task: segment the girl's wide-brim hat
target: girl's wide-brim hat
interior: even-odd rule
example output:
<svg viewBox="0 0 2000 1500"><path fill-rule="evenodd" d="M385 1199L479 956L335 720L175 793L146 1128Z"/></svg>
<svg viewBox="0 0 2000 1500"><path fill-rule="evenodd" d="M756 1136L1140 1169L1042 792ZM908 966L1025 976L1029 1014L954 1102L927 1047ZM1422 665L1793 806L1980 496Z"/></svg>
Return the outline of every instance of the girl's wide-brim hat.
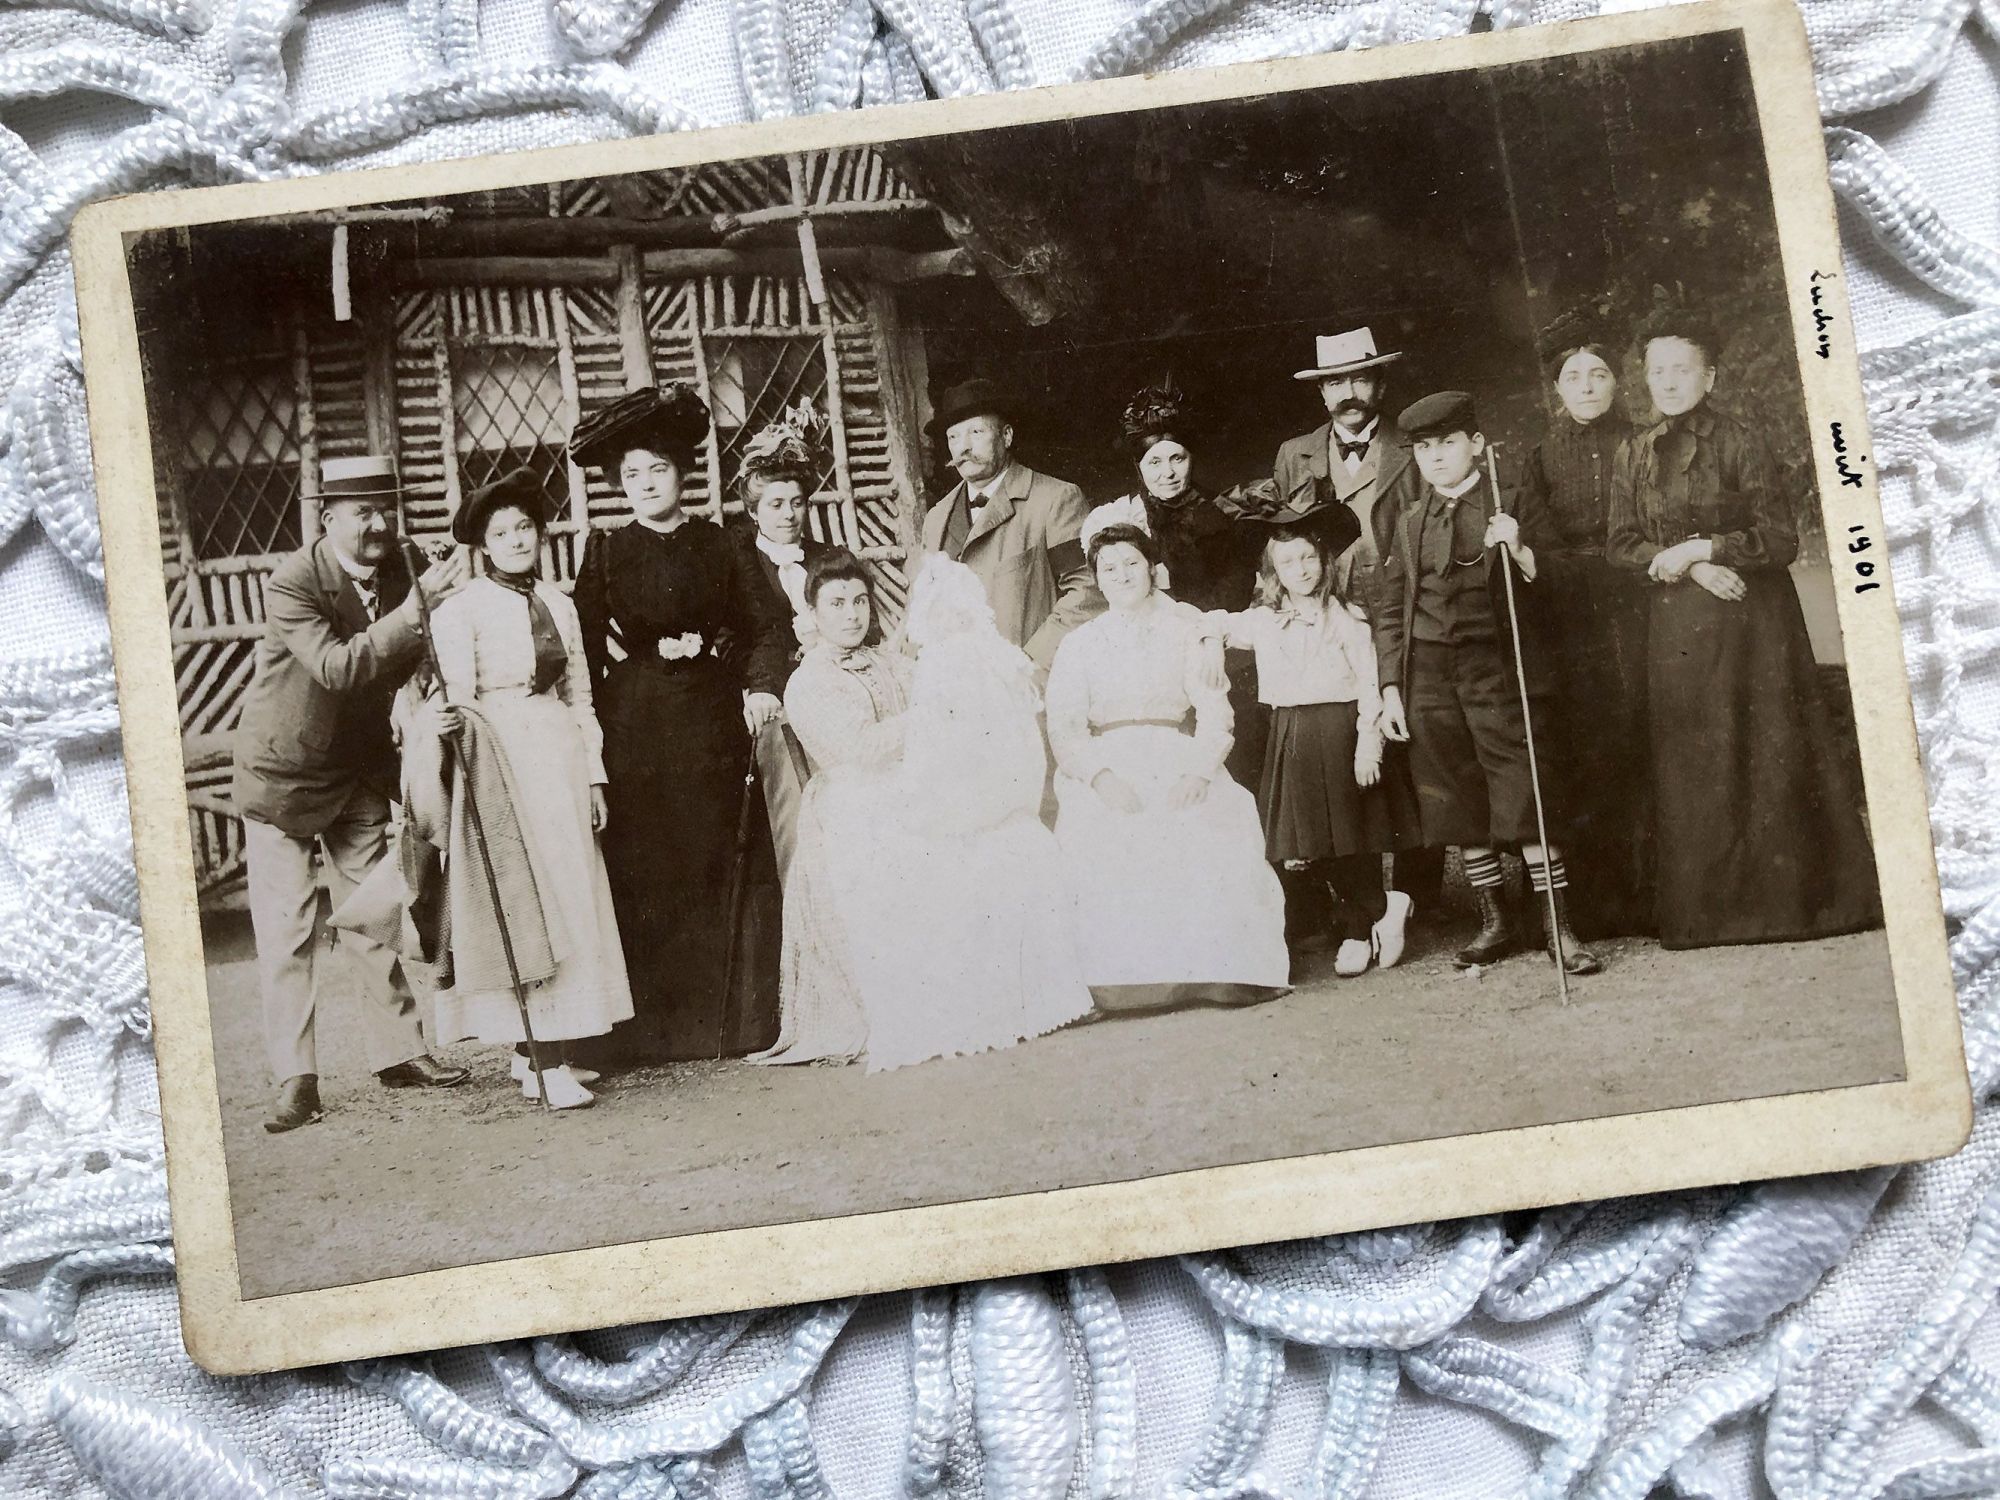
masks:
<svg viewBox="0 0 2000 1500"><path fill-rule="evenodd" d="M1303 510L1295 510L1270 476L1252 482L1231 487L1216 496L1213 504L1228 518L1241 523L1270 527L1274 535L1311 529L1325 540L1329 549L1337 556L1361 536L1360 521L1351 507L1344 502L1333 498Z"/></svg>
<svg viewBox="0 0 2000 1500"><path fill-rule="evenodd" d="M709 411L691 383L675 382L663 387L641 387L581 419L574 430L568 448L569 458L581 468L616 470L627 452L637 449L664 454L685 463L707 437Z"/></svg>
<svg viewBox="0 0 2000 1500"><path fill-rule="evenodd" d="M515 469L473 492L452 516L451 535L461 545L476 546L482 542L487 521L495 511L508 507L521 509L543 530L548 522L548 500L541 481L532 470L523 467Z"/></svg>
<svg viewBox="0 0 2000 1500"><path fill-rule="evenodd" d="M1317 336L1314 367L1294 372L1297 380L1323 380L1382 367L1401 359L1402 351L1379 352L1370 329L1366 327L1339 334Z"/></svg>

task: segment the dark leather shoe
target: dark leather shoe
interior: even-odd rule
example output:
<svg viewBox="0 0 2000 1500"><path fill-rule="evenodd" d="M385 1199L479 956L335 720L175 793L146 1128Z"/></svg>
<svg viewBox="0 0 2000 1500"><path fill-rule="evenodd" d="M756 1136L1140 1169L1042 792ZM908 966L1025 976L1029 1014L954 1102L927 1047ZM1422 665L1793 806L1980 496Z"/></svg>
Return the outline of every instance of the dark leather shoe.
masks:
<svg viewBox="0 0 2000 1500"><path fill-rule="evenodd" d="M1601 971L1602 965L1594 953L1580 942L1571 928L1565 892L1559 889L1555 894L1554 906L1556 919L1554 931L1545 942L1545 949L1552 962L1556 960L1557 946L1556 938L1560 939L1563 968L1572 976L1590 975Z"/></svg>
<svg viewBox="0 0 2000 1500"><path fill-rule="evenodd" d="M283 1133L320 1120L323 1114L318 1094L316 1076L308 1074L291 1077L281 1085L273 1114L263 1124L268 1133Z"/></svg>
<svg viewBox="0 0 2000 1500"><path fill-rule="evenodd" d="M1497 887L1476 887L1473 892L1481 920L1481 929L1471 942L1454 956L1454 964L1460 968L1480 967L1498 962L1514 950L1515 939Z"/></svg>
<svg viewBox="0 0 2000 1500"><path fill-rule="evenodd" d="M377 1073L379 1083L390 1088L419 1087L454 1087L465 1082L470 1075L466 1068L445 1066L426 1053Z"/></svg>

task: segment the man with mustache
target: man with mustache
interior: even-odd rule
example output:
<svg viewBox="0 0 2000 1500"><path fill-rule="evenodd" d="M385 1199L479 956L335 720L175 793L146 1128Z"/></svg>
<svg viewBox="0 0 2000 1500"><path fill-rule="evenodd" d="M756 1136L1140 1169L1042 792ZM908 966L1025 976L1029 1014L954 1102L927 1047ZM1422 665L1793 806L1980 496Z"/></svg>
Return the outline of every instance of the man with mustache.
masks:
<svg viewBox="0 0 2000 1500"><path fill-rule="evenodd" d="M1345 505L1360 522L1360 534L1335 563L1340 597L1372 608L1385 549L1401 508L1421 494L1422 486L1409 449L1391 441L1381 419L1386 367L1403 357L1400 351L1378 352L1371 330L1366 327L1317 339L1313 367L1296 372L1294 379L1316 383L1329 420L1281 445L1273 467L1278 510L1272 518L1309 530L1334 505ZM1436 912L1442 890L1443 850L1423 847L1405 747L1392 745L1382 767L1381 785L1389 803L1397 839L1388 911L1373 933L1381 965L1392 966L1402 954L1405 925L1412 911ZM1301 905L1310 910L1317 893L1297 892Z"/></svg>
<svg viewBox="0 0 2000 1500"><path fill-rule="evenodd" d="M977 377L947 390L939 402L931 431L941 439L959 482L926 515L922 537L926 552L941 551L968 566L984 583L1002 636L1026 650L1043 680L1064 634L1106 609L1078 539L1089 505L1078 486L1037 472L1013 459L1014 407L994 382Z"/></svg>

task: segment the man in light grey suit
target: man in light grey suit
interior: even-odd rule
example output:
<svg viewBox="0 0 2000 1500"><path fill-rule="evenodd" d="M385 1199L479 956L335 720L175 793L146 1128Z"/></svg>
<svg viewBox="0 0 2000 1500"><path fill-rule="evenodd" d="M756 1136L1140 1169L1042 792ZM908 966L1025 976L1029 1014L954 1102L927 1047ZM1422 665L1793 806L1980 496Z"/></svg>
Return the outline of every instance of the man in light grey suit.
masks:
<svg viewBox="0 0 2000 1500"><path fill-rule="evenodd" d="M337 903L383 858L399 764L390 729L390 702L423 653L417 591L434 603L466 576L464 556L456 552L415 579L397 545L397 484L388 459L370 456L327 460L320 480L322 535L280 563L265 585L266 624L234 738L233 801L243 819L248 886L270 1067L281 1091L265 1130L284 1133L321 1117L315 1032L319 888L322 879ZM363 978L363 1039L370 1068L387 1087L456 1085L468 1075L428 1056L416 1004L394 952L351 932L340 938Z"/></svg>
<svg viewBox="0 0 2000 1500"><path fill-rule="evenodd" d="M941 551L968 566L984 582L1001 634L1025 650L1044 679L1063 635L1106 608L1078 539L1088 504L1079 487L1032 470L1013 458L1013 406L992 381L974 378L947 391L938 406L932 429L941 435L960 482L926 514L923 533L925 551Z"/></svg>

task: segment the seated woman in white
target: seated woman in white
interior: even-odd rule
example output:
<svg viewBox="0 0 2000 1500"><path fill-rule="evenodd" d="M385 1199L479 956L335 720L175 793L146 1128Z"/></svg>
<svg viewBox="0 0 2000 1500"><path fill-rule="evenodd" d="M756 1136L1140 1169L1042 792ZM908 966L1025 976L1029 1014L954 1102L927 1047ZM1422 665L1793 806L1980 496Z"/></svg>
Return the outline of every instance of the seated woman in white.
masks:
<svg viewBox="0 0 2000 1500"><path fill-rule="evenodd" d="M879 929L899 915L876 907L888 872L872 868L878 832L895 796L891 777L902 755L910 673L908 659L867 643L875 633L874 589L864 564L843 548L820 553L809 566L803 594L818 634L786 686L786 718L807 754L811 771L798 805L793 853L785 887L781 963L781 1022L778 1042L748 1060L768 1064L850 1060L862 1054L868 1038L863 975L878 968Z"/></svg>
<svg viewBox="0 0 2000 1500"><path fill-rule="evenodd" d="M1109 611L1072 631L1057 650L1047 688L1048 732L1056 760L1057 833L1076 900L1085 973L1101 1010L1154 1008L1196 1000L1243 1004L1281 992L1289 979L1282 889L1264 857L1264 840L1254 798L1223 769L1233 736L1227 693L1204 669L1203 620L1155 589L1156 545L1139 508L1114 502L1087 517L1081 538Z"/></svg>
<svg viewBox="0 0 2000 1500"><path fill-rule="evenodd" d="M1000 638L977 576L941 556L927 563L912 591L907 635L920 654L912 671L897 657L862 644L873 616L867 570L849 554L835 551L814 560L805 586L821 639L787 686L786 714L812 762L786 896L782 1039L756 1062L796 1062L864 1056L869 1072L1006 1046L1087 1015L1091 1001L1079 968L1056 846L1036 815L1046 765L1027 656Z"/></svg>

